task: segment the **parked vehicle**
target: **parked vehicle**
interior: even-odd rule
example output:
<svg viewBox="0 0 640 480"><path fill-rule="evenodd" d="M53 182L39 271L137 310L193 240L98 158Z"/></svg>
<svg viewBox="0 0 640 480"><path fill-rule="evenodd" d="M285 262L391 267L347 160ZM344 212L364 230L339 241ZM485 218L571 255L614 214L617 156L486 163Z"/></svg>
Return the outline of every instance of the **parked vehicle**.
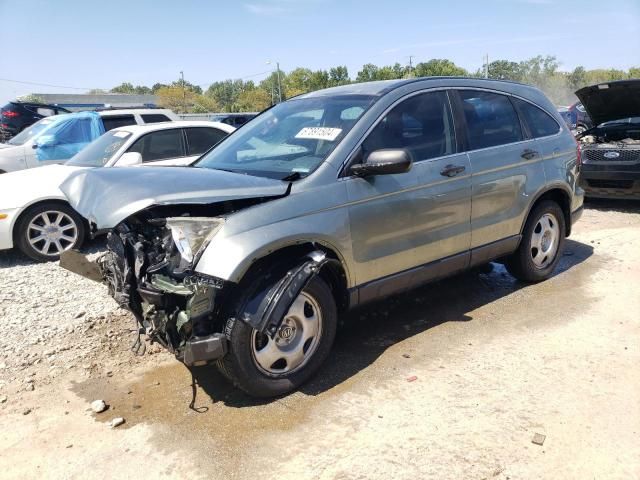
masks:
<svg viewBox="0 0 640 480"><path fill-rule="evenodd" d="M40 261L57 260L64 250L80 247L86 236L86 221L71 208L59 188L60 184L75 172L100 167L114 167L140 165L188 165L235 129L229 125L211 122L186 122L168 122L145 125L137 125L115 128L96 139L63 165L52 165L10 173L0 176L0 250L16 246L30 258Z"/></svg>
<svg viewBox="0 0 640 480"><path fill-rule="evenodd" d="M0 144L0 173L3 173L46 165L63 163L103 133L117 127L129 125L163 122L177 120L177 116L171 110L149 109L135 109L121 110L106 110L98 112L82 112L60 115L44 118L27 128L4 144Z"/></svg>
<svg viewBox="0 0 640 480"><path fill-rule="evenodd" d="M12 101L0 108L0 142L5 142L34 123L43 118L64 113L71 113L60 106L31 102Z"/></svg>
<svg viewBox="0 0 640 480"><path fill-rule="evenodd" d="M581 146L583 163L580 176L581 185L589 197L640 199L640 80L626 80L591 86L580 89L576 93L589 115L597 126L584 131L578 136Z"/></svg>
<svg viewBox="0 0 640 480"><path fill-rule="evenodd" d="M236 113L220 114L212 116L212 121L214 121L228 124L237 128L243 125L257 115L257 113L249 112L244 113Z"/></svg>
<svg viewBox="0 0 640 480"><path fill-rule="evenodd" d="M558 112L567 125L570 130L575 130L576 128L575 117L569 107L560 106L556 108Z"/></svg>
<svg viewBox="0 0 640 480"><path fill-rule="evenodd" d="M568 107L572 120L572 122L575 126L576 134L579 134L590 128L594 126L592 121L590 117L582 103L577 102Z"/></svg>
<svg viewBox="0 0 640 480"><path fill-rule="evenodd" d="M572 226L582 211L583 193L577 185L578 166L577 143L553 105L537 88L511 82L440 77L354 84L305 94L268 109L221 143L190 168L96 169L74 173L61 187L74 208L89 219L93 229L110 229L107 253L99 259L100 272L79 253L65 252L60 262L68 268L105 281L118 303L132 311L146 334L170 350L189 367L216 361L223 374L252 396L271 396L287 393L309 378L327 357L335 335L339 312L499 258L517 279L537 283L552 275Z"/></svg>

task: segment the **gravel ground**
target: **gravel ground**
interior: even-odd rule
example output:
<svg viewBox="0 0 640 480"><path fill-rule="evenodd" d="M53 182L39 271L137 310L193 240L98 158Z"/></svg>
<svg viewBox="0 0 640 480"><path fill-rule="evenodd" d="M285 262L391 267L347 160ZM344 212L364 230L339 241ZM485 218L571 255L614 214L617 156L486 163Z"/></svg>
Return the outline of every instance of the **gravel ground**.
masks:
<svg viewBox="0 0 640 480"><path fill-rule="evenodd" d="M120 366L137 363L128 350L134 320L127 311L119 308L107 293L105 286L84 278L59 267L58 262L35 263L15 251L0 251L0 341L0 387L9 392L29 391L39 385L46 384L66 371L80 371L85 377L100 373L105 367L112 371ZM104 247L103 242L94 241L84 249L89 258L96 258ZM149 348L150 354L158 353L159 348ZM106 356L111 357L110 361L105 361Z"/></svg>
<svg viewBox="0 0 640 480"><path fill-rule="evenodd" d="M582 220L578 222L554 277L537 285L521 285L497 265L490 271L463 274L381 302L353 314L340 331L328 362L313 380L288 397L266 401L251 400L228 384L212 367L188 369L154 345L143 358L129 353L131 317L113 304L104 287L69 273L52 264L32 264L14 253L0 253L0 452L0 470L3 478L196 478L369 479L464 478L529 479L640 478L640 327L638 285L640 277L640 202L590 202ZM104 399L106 410L95 414L91 402ZM88 252L97 253L102 246L93 243Z"/></svg>

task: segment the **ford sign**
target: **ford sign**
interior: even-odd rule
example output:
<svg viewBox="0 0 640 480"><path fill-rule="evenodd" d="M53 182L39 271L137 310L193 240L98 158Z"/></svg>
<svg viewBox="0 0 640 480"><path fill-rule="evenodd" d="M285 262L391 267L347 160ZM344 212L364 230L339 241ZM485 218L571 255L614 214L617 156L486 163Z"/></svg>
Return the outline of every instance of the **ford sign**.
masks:
<svg viewBox="0 0 640 480"><path fill-rule="evenodd" d="M604 157L608 159L612 159L617 158L620 156L620 153L615 151L609 151L605 153L604 152Z"/></svg>

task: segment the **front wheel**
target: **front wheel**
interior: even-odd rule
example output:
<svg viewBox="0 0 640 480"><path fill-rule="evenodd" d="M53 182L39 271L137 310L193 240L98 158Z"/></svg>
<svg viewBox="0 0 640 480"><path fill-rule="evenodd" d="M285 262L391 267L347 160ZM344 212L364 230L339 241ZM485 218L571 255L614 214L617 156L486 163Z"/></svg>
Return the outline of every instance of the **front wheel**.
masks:
<svg viewBox="0 0 640 480"><path fill-rule="evenodd" d="M508 258L505 264L508 271L515 277L520 280L533 283L545 280L551 276L559 260L564 245L565 235L565 219L563 211L557 203L548 199L538 204L530 213L525 226L522 239L518 250Z"/></svg>
<svg viewBox="0 0 640 480"><path fill-rule="evenodd" d="M45 202L31 207L23 213L16 224L15 237L17 247L27 256L37 261L51 261L58 260L62 252L74 248L78 248L82 245L85 235L85 229L83 219L69 206L62 203L52 202Z"/></svg>
<svg viewBox="0 0 640 480"><path fill-rule="evenodd" d="M225 330L229 340L229 353L217 363L221 371L237 386L252 396L261 397L272 397L290 392L307 380L314 374L329 354L335 336L337 321L337 311L335 301L330 289L322 279L315 277L293 302L274 338L258 332L242 321L233 319L229 320Z"/></svg>

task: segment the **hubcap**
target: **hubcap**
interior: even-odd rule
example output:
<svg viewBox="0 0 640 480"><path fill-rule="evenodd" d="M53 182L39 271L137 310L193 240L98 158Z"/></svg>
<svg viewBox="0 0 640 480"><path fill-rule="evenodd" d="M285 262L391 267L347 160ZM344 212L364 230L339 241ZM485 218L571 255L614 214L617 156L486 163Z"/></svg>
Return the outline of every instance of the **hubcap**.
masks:
<svg viewBox="0 0 640 480"><path fill-rule="evenodd" d="M540 269L544 268L550 264L555 258L559 244L560 232L558 221L554 215L550 213L545 213L539 219L533 231L530 246L531 257L535 266Z"/></svg>
<svg viewBox="0 0 640 480"><path fill-rule="evenodd" d="M281 326L272 340L270 336L253 331L251 341L253 358L257 367L264 373L273 377L287 375L303 367L316 351L322 334L322 315L317 301L304 291L296 299L286 314Z"/></svg>
<svg viewBox="0 0 640 480"><path fill-rule="evenodd" d="M27 227L26 237L29 243L34 250L43 255L53 257L60 255L64 251L69 249L76 243L78 236L78 230L77 226L71 217L64 212L56 211L47 211L34 216Z"/></svg>

